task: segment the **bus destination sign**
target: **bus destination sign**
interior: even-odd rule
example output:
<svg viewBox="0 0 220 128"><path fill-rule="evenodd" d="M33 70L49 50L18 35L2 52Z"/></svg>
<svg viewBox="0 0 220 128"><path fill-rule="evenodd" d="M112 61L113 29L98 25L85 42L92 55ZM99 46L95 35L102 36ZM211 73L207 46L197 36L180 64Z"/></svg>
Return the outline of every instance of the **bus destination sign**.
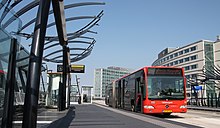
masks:
<svg viewBox="0 0 220 128"><path fill-rule="evenodd" d="M151 76L182 76L182 69L167 68L148 68L148 75Z"/></svg>

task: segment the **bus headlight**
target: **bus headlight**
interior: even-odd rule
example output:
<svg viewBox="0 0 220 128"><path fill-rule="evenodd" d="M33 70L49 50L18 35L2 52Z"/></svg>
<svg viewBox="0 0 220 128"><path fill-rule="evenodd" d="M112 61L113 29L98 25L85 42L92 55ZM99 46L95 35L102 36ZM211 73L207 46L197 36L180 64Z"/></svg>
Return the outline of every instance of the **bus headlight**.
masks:
<svg viewBox="0 0 220 128"><path fill-rule="evenodd" d="M154 107L153 106L149 106L145 105L144 108L147 109L154 109Z"/></svg>
<svg viewBox="0 0 220 128"><path fill-rule="evenodd" d="M180 108L181 109L187 108L187 105L181 105Z"/></svg>

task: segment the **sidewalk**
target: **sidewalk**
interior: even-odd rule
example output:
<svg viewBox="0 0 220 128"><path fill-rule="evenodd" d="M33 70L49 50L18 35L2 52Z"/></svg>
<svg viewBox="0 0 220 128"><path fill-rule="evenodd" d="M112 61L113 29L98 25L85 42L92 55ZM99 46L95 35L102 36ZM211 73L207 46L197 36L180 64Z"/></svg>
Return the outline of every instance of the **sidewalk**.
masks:
<svg viewBox="0 0 220 128"><path fill-rule="evenodd" d="M200 106L196 106L188 105L187 107L188 109L199 110L209 111L213 111L220 112L220 107L216 108L217 107L210 107Z"/></svg>

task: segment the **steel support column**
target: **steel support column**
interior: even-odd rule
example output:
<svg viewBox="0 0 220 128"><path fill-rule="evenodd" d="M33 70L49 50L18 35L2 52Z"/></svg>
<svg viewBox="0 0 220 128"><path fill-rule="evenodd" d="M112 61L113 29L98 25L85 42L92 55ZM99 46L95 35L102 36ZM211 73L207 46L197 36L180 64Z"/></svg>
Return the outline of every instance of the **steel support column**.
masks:
<svg viewBox="0 0 220 128"><path fill-rule="evenodd" d="M61 107L62 105L61 110L65 110L66 106L66 93L67 79L67 74L69 65L68 64L68 48L65 44L63 47L63 77L62 75L63 79L62 77L63 81L62 79L63 84L62 89L62 96Z"/></svg>
<svg viewBox="0 0 220 128"><path fill-rule="evenodd" d="M55 20L57 31L58 36L59 40L61 46L67 45L68 42L67 41L66 25L66 21L64 11L64 5L63 0L52 0L53 9Z"/></svg>
<svg viewBox="0 0 220 128"><path fill-rule="evenodd" d="M58 104L57 102L58 107L58 111L62 111L62 103L63 89L63 85L61 81L59 81L59 85L58 98Z"/></svg>
<svg viewBox="0 0 220 128"><path fill-rule="evenodd" d="M46 28L48 19L48 15L50 6L51 0L40 0L40 2L37 15L37 19L35 23L34 33L34 37L32 42L30 56L29 66L28 73L26 90L24 108L23 118L23 122L22 127L25 128L36 128L37 116L38 101L39 91L40 77L41 73L41 69L43 53L44 44L45 40Z"/></svg>
<svg viewBox="0 0 220 128"><path fill-rule="evenodd" d="M71 86L71 75L72 74L68 73L68 94L67 103L67 107L70 108L70 100Z"/></svg>
<svg viewBox="0 0 220 128"><path fill-rule="evenodd" d="M70 106L70 92L71 80L70 67L70 50L68 46L67 49L67 59L68 57L67 64L68 67L67 68L68 75L67 73L68 77L68 83L67 84L68 88L68 92L67 95L68 93L67 97L68 95L67 100L67 108L71 107Z"/></svg>
<svg viewBox="0 0 220 128"><path fill-rule="evenodd" d="M65 110L66 106L66 86L67 78L68 64L68 57L67 52L68 54L67 46L68 42L67 41L66 24L64 10L64 5L63 0L52 0L53 9L55 20L57 31L58 36L60 45L63 47L63 79L62 81L63 83L61 88L58 88L62 90L61 92L60 90L61 94L61 104L59 110Z"/></svg>
<svg viewBox="0 0 220 128"><path fill-rule="evenodd" d="M16 57L17 45L17 41L16 39L12 39L11 44L11 46L9 58L8 71L5 90L4 104L4 108L2 122L2 128L12 128L13 115L14 109L13 110L14 96L14 89L16 78L15 80L16 63Z"/></svg>

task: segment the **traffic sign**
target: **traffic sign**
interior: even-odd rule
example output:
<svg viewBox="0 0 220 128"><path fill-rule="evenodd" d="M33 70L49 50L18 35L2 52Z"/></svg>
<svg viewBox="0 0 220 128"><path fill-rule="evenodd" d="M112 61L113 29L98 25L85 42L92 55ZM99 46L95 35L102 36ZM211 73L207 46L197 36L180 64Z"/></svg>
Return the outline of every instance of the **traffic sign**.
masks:
<svg viewBox="0 0 220 128"><path fill-rule="evenodd" d="M63 72L63 65L57 65L57 72Z"/></svg>

